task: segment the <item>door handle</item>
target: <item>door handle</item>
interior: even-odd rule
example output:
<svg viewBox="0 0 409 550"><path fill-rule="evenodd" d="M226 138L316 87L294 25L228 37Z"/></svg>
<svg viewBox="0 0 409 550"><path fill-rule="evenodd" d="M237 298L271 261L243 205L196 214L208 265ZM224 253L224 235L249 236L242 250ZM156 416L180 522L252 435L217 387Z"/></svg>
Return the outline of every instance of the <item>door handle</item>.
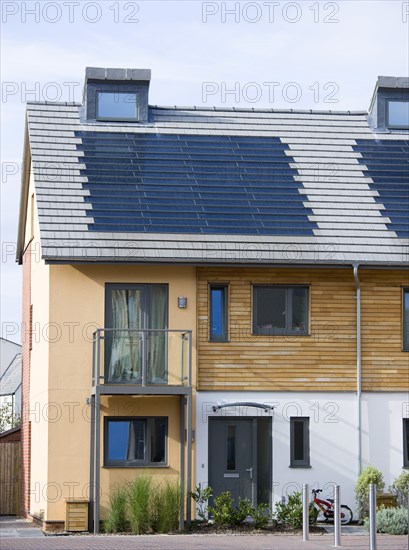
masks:
<svg viewBox="0 0 409 550"><path fill-rule="evenodd" d="M245 470L248 472L249 472L250 476L250 479L253 479L253 467L251 467Z"/></svg>

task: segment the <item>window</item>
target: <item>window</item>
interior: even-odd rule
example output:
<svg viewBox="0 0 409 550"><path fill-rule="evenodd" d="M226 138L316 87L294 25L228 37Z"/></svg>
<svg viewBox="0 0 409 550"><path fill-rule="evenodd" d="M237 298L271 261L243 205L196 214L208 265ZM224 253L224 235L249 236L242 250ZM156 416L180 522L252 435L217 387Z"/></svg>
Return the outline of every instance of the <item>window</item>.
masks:
<svg viewBox="0 0 409 550"><path fill-rule="evenodd" d="M167 454L166 450L167 442L167 431L168 419L164 417L132 418L116 417L116 418L105 418L105 431L104 466L130 467L147 466L145 465L157 466L166 465L167 459Z"/></svg>
<svg viewBox="0 0 409 550"><path fill-rule="evenodd" d="M309 433L309 417L290 417L290 467L310 467L310 456Z"/></svg>
<svg viewBox="0 0 409 550"><path fill-rule="evenodd" d="M138 119L137 93L117 92L97 92L97 109L96 116L97 120L118 121L137 121Z"/></svg>
<svg viewBox="0 0 409 550"><path fill-rule="evenodd" d="M409 418L405 418L407 419L403 419L403 467L405 468L409 468Z"/></svg>
<svg viewBox="0 0 409 550"><path fill-rule="evenodd" d="M403 289L403 351L409 351L409 289Z"/></svg>
<svg viewBox="0 0 409 550"><path fill-rule="evenodd" d="M397 128L395 129L404 128L409 128L409 101L400 101L388 100L387 103L387 126L391 128Z"/></svg>
<svg viewBox="0 0 409 550"><path fill-rule="evenodd" d="M225 342L228 340L227 320L228 316L227 311L227 295L228 289L227 285L210 285L210 341Z"/></svg>
<svg viewBox="0 0 409 550"><path fill-rule="evenodd" d="M308 287L298 286L291 287L281 286L269 286L262 285L253 287L253 334L258 335L304 335L308 334Z"/></svg>
<svg viewBox="0 0 409 550"><path fill-rule="evenodd" d="M141 383L144 373L148 384L161 384L168 383L167 358L167 336L165 331L168 325L168 298L167 285L155 284L106 284L106 310L105 327L116 330L106 332L105 339L105 381L113 383Z"/></svg>
<svg viewBox="0 0 409 550"><path fill-rule="evenodd" d="M229 425L225 428L227 429L226 446L226 470L229 471L236 470L236 425Z"/></svg>

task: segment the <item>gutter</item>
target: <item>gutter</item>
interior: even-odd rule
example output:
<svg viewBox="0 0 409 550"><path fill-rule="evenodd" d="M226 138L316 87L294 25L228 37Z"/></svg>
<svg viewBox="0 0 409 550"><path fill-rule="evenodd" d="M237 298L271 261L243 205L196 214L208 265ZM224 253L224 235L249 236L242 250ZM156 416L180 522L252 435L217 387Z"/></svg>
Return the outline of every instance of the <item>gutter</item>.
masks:
<svg viewBox="0 0 409 550"><path fill-rule="evenodd" d="M356 290L356 373L357 381L356 379L357 387L356 391L357 401L357 439L358 469L358 476L360 475L362 468L362 436L361 419L362 415L361 408L361 390L362 382L361 384L362 375L361 352L361 289L358 271L359 267L359 263L356 262L352 264Z"/></svg>

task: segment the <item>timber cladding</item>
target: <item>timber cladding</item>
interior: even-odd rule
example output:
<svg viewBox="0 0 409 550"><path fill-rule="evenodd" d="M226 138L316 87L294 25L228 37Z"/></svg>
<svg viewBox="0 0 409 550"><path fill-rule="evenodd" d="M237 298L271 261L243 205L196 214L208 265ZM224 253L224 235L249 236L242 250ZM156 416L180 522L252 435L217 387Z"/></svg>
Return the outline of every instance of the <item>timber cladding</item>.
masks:
<svg viewBox="0 0 409 550"><path fill-rule="evenodd" d="M355 391L356 385L356 292L352 269L274 268L230 268L204 267L198 269L198 390L327 391ZM409 353L402 351L402 288L408 283L408 273L403 271L360 270L362 301L362 378L364 391L407 390L409 379ZM304 285L309 286L309 335L272 336L274 335L252 335L252 287L257 284ZM209 342L209 284L228 284L228 342Z"/></svg>

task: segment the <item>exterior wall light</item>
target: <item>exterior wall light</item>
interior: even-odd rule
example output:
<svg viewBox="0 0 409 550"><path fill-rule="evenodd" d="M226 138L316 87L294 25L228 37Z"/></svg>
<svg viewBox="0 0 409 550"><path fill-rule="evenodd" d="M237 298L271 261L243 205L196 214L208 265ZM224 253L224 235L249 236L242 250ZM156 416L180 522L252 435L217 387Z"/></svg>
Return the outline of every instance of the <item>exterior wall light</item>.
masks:
<svg viewBox="0 0 409 550"><path fill-rule="evenodd" d="M187 297L178 296L178 307L181 308L187 308Z"/></svg>

